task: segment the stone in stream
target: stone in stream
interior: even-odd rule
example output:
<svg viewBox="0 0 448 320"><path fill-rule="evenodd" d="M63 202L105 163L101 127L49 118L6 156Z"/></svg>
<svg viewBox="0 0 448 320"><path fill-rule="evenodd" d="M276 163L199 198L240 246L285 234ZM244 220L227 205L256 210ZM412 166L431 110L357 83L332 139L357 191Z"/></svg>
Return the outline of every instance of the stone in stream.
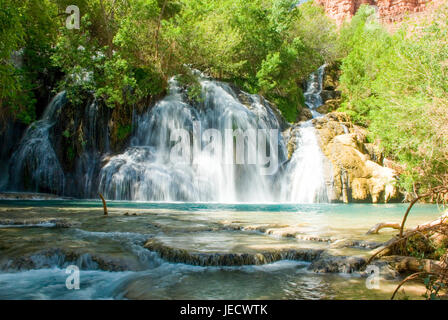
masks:
<svg viewBox="0 0 448 320"><path fill-rule="evenodd" d="M118 271L137 270L142 269L137 266L135 262L126 259L111 257L105 255L83 252L79 250L74 250L63 248L50 248L26 255L2 261L0 264L0 270L7 271L28 270L46 268L58 267L62 268L71 265L77 265L80 269L87 270L100 270L117 272Z"/></svg>
<svg viewBox="0 0 448 320"><path fill-rule="evenodd" d="M30 219L4 219L0 220L0 226L17 227L44 227L65 228L69 228L77 224L76 222L72 222L65 219L41 219L34 218Z"/></svg>
<svg viewBox="0 0 448 320"><path fill-rule="evenodd" d="M162 259L175 263L182 263L201 266L229 266L258 265L267 264L282 260L289 260L311 262L309 270L320 273L350 273L360 271L365 265L366 259L360 257L340 256L331 256L321 249L284 249L265 251L250 253L212 253L191 252L185 249L175 248L165 245L154 239L150 239L145 243L145 248L158 253Z"/></svg>
<svg viewBox="0 0 448 320"><path fill-rule="evenodd" d="M384 243L375 242L371 241L355 240L344 239L340 239L340 240L333 241L331 245L329 246L332 248L360 248L371 249L375 249L381 246Z"/></svg>
<svg viewBox="0 0 448 320"><path fill-rule="evenodd" d="M361 257L341 256L331 256L326 254L320 256L319 259L314 260L311 264L308 269L318 273L352 273L360 270L364 267L366 263L366 259Z"/></svg>
<svg viewBox="0 0 448 320"><path fill-rule="evenodd" d="M244 253L224 253L212 252L208 253L198 252L191 252L187 250L168 246L154 239L149 239L144 246L144 247L151 251L157 252L162 259L175 263L182 263L199 266L231 266L254 265L260 265L267 264L282 260L290 260L310 262L318 258L324 251L320 249L289 249Z"/></svg>

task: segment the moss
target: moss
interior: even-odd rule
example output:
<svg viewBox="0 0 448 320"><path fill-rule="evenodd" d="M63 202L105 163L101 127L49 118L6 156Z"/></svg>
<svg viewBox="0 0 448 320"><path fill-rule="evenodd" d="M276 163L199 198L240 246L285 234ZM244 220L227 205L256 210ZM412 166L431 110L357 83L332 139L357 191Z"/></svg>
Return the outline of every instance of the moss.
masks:
<svg viewBox="0 0 448 320"><path fill-rule="evenodd" d="M73 147L69 146L67 149L67 158L71 161L73 161L75 159L75 155L76 155L74 150Z"/></svg>
<svg viewBox="0 0 448 320"><path fill-rule="evenodd" d="M117 132L117 139L120 141L122 141L129 137L132 131L132 126L130 125L121 125L121 123L118 127Z"/></svg>

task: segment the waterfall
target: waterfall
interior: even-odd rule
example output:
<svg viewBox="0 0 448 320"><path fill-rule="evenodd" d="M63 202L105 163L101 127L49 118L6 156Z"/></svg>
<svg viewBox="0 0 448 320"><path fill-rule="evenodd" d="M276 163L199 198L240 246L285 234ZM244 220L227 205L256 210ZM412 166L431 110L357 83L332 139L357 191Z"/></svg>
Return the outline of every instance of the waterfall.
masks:
<svg viewBox="0 0 448 320"><path fill-rule="evenodd" d="M26 190L45 192L60 193L64 187L64 173L52 145L50 138L50 130L54 125L57 120L58 112L66 101L65 92L61 92L53 98L46 108L40 120L33 123L28 127L23 136L16 151L11 155L9 174L9 189L17 191Z"/></svg>
<svg viewBox="0 0 448 320"><path fill-rule="evenodd" d="M281 199L283 202L304 203L313 203L328 202L329 200L325 171L326 159L321 150L312 120L308 120L292 130L292 138L296 147L286 168L284 175L284 180L287 180L282 185ZM311 74L307 82L305 95L305 100L306 104L311 111L314 119L323 116L315 110L323 104L321 95L323 83L323 77L325 69L325 64L315 72Z"/></svg>
<svg viewBox="0 0 448 320"><path fill-rule="evenodd" d="M108 199L133 200L179 201L254 202L275 201L272 187L273 176L260 174L260 163L234 164L223 161L229 151L234 151L234 139L223 139L223 150L208 150L205 146L212 143L211 137L203 135L213 129L220 135L226 130L239 130L244 131L262 129L274 129L278 132L275 137L268 135L267 151L273 141L275 152L270 153L272 163L280 164L286 161L286 148L282 139L280 123L268 102L259 96L236 91L226 84L201 77L202 94L198 103L189 103L175 79L170 80L170 94L159 102L151 109L137 119L136 131L131 141L131 146L123 153L112 157L100 172L100 190ZM192 163L171 163L170 158L174 143L170 138L173 132L180 129L185 129L190 137L196 138L199 142L193 145L196 161ZM262 158L266 151L255 147L256 159ZM249 149L251 142L247 140L245 146ZM249 152L244 157L255 156Z"/></svg>
<svg viewBox="0 0 448 320"><path fill-rule="evenodd" d="M280 202L303 203L328 202L327 190L324 171L326 160L319 146L316 130L310 120L292 128L290 136L296 147L289 161L282 132L288 126L273 106L261 96L240 91L227 84L200 75L201 95L194 101L188 97L184 88L173 77L169 82L169 94L141 115L133 114L133 133L127 148L119 154L110 154L107 123L110 119L106 109L101 111L96 100L88 104L78 120L87 139L83 153L76 159L74 171L64 172L54 148L53 126L59 118L59 112L66 100L64 93L58 94L47 107L41 119L29 126L10 160L8 190L48 192L79 197L96 197L97 190L107 198L117 200L211 202ZM305 95L306 103L315 118L321 116L316 110L322 103L322 80L325 66L321 66L308 80ZM171 161L180 155L184 161ZM186 134L179 134L180 129Z"/></svg>

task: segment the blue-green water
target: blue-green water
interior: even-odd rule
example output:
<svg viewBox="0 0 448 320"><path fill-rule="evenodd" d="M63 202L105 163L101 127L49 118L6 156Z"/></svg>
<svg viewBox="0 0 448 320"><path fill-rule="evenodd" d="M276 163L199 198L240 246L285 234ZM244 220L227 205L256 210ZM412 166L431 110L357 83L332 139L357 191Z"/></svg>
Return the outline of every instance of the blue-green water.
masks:
<svg viewBox="0 0 448 320"><path fill-rule="evenodd" d="M370 243L385 241L395 234L395 230L382 230L379 235L365 235L366 231L376 223L385 221L400 222L407 204L316 204L304 205L280 204L163 203L108 201L109 217L103 217L101 201L56 200L28 201L5 200L0 202L0 298L7 299L212 299L388 299L398 280L382 279L380 289L368 290L361 273L317 273L308 269L310 262L285 260L259 265L198 266L187 263L175 263L161 257L159 252L146 249L144 245L148 239L171 249L181 249L193 254L253 254L275 250L321 249L334 256L369 256L371 248L335 245L349 239ZM417 205L411 212L407 227L438 218L441 209L433 205ZM75 264L80 267L80 290L68 290L65 285L67 265ZM418 290L410 288L407 294L419 294Z"/></svg>

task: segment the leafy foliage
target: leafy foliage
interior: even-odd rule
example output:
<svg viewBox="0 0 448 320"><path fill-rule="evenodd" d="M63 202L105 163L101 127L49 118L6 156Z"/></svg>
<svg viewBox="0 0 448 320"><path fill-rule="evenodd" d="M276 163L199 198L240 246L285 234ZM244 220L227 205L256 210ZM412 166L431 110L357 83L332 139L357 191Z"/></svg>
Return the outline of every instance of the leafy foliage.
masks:
<svg viewBox="0 0 448 320"><path fill-rule="evenodd" d="M16 118L29 125L35 118L35 105L36 101L34 91L43 85L43 79L49 74L50 64L50 57L52 53L52 42L56 35L54 22L52 17L55 13L55 8L48 0L34 0L24 1L0 0L0 117L0 121L6 121L11 118Z"/></svg>
<svg viewBox="0 0 448 320"><path fill-rule="evenodd" d="M448 102L448 44L446 14L448 10L445 5L431 21L404 24L400 30L392 34L383 29L374 18L374 10L363 5L350 24L342 28L340 42L341 51L347 54L342 63L341 87L343 95L342 111L348 112L357 123L369 127L375 139L379 139L386 153L405 166L405 173L400 181L406 190L413 191L420 188L424 190L439 184L447 178L448 166L448 116L445 109Z"/></svg>
<svg viewBox="0 0 448 320"><path fill-rule="evenodd" d="M190 0L182 2L184 7L172 25L172 33L178 44L181 62L207 73L214 77L233 82L239 85L245 90L252 93L261 93L277 105L287 120L294 123L304 103L301 85L308 75L326 61L330 61L335 58L337 38L334 26L324 14L323 9L308 2L296 8L295 1L287 0L266 1L262 0L247 1L241 0L204 1Z"/></svg>

